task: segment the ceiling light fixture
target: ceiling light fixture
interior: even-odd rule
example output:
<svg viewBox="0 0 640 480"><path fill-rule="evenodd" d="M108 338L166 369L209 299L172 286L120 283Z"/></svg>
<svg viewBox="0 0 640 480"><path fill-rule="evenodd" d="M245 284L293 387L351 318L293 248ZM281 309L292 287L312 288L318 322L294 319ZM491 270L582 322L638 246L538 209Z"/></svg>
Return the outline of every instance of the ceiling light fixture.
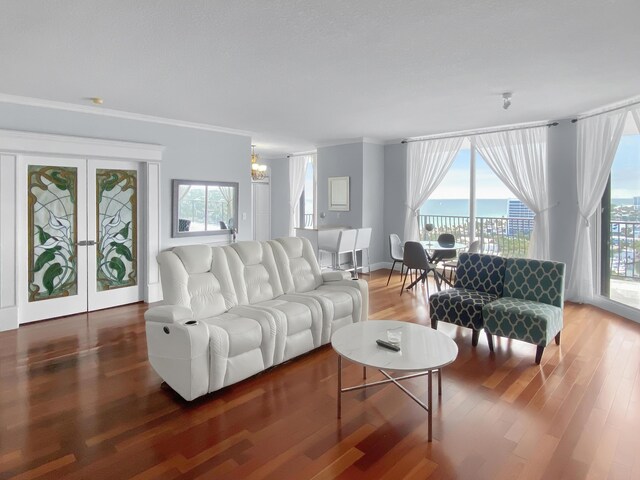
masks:
<svg viewBox="0 0 640 480"><path fill-rule="evenodd" d="M503 102L503 109L507 110L511 105L511 103L512 93L508 92L506 92L502 94Z"/></svg>
<svg viewBox="0 0 640 480"><path fill-rule="evenodd" d="M93 104L98 105L102 105L104 102L103 98L99 97L90 97L89 99Z"/></svg>
<svg viewBox="0 0 640 480"><path fill-rule="evenodd" d="M255 145L252 145L251 162L251 176L253 180L263 180L266 176L267 166L259 163L259 159L258 154L255 153Z"/></svg>

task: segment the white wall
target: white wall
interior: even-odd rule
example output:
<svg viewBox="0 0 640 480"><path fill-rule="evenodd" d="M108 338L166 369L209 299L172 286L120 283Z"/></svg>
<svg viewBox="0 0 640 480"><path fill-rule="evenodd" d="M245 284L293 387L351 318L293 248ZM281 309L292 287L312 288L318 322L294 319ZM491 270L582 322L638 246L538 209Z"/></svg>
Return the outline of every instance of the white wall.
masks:
<svg viewBox="0 0 640 480"><path fill-rule="evenodd" d="M171 179L202 179L239 182L239 239L252 239L250 168L250 137L146 122L44 108L0 103L0 128L44 133L158 144L166 146L161 167L162 192L161 197L161 247L165 248L181 244L211 242L224 239L214 236L206 236L175 239L171 238ZM241 218L244 212L246 219Z"/></svg>

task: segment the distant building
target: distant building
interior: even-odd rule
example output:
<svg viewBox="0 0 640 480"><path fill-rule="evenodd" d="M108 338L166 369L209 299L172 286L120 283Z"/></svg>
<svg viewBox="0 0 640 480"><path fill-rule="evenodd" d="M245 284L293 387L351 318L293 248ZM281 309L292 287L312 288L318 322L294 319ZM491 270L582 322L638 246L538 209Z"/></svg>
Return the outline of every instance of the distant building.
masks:
<svg viewBox="0 0 640 480"><path fill-rule="evenodd" d="M535 216L533 212L522 202L516 199L509 199L507 205L508 229L507 234L511 236L522 234L527 234L531 232L534 224L533 220Z"/></svg>
<svg viewBox="0 0 640 480"><path fill-rule="evenodd" d="M634 196L633 199L633 203L634 207L636 210L640 209L640 196Z"/></svg>

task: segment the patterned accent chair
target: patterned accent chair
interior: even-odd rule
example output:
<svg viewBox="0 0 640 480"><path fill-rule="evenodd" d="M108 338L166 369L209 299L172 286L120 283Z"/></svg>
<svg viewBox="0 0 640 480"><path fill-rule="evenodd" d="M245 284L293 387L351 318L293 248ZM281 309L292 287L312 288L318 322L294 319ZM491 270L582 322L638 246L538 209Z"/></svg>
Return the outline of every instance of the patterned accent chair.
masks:
<svg viewBox="0 0 640 480"><path fill-rule="evenodd" d="M525 259L508 259L506 270L502 297L483 306L484 327L488 333L519 340L537 345L535 361L539 365L544 349L555 336L556 344L560 345L560 336L563 324L564 283L565 267L563 263Z"/></svg>
<svg viewBox="0 0 640 480"><path fill-rule="evenodd" d="M484 328L483 307L493 301L497 300L503 294L503 282L506 265L506 259L502 257L476 253L462 253L459 258L456 273L456 280L453 288L435 293L429 297L430 315L432 328L437 329L438 322L442 321L473 329L472 345L477 346L479 335ZM491 335L486 331L489 348L493 352L493 344Z"/></svg>

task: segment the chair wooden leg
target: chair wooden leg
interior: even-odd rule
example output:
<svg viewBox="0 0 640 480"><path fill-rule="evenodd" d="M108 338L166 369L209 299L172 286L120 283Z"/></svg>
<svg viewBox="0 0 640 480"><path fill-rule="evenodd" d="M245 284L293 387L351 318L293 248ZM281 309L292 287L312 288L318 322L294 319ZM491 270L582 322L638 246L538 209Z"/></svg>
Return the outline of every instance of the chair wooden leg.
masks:
<svg viewBox="0 0 640 480"><path fill-rule="evenodd" d="M556 345L560 345L561 333L562 332L558 332L556 336L555 337L555 341Z"/></svg>
<svg viewBox="0 0 640 480"><path fill-rule="evenodd" d="M494 348L493 341L491 333L487 330L485 328L485 331L489 348L491 352L494 352Z"/></svg>
<svg viewBox="0 0 640 480"><path fill-rule="evenodd" d="M398 262L395 260L394 259L393 264L391 270L389 274L388 280L386 285L388 286L393 272L394 270L395 264Z"/></svg>
<svg viewBox="0 0 640 480"><path fill-rule="evenodd" d="M541 346L537 346L536 354L535 358L535 362L538 366L540 364L541 360L545 347Z"/></svg>
<svg viewBox="0 0 640 480"><path fill-rule="evenodd" d="M476 330L472 330L472 346L476 347L478 343L478 342L480 331Z"/></svg>

